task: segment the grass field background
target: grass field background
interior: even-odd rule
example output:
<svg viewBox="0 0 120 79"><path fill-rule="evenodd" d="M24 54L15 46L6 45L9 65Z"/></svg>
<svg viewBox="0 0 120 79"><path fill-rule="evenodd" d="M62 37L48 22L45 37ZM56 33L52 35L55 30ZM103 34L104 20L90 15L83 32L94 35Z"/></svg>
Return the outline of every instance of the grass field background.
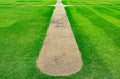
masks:
<svg viewBox="0 0 120 79"><path fill-rule="evenodd" d="M120 0L99 0L101 1L95 0L88 1L82 0L63 0L64 5L65 4L72 4L76 5L83 4L86 6L75 6L71 7L69 6L65 8L76 40L79 48L81 52L83 61L83 66L81 70L77 73L69 76L61 76L57 77L51 76L44 74L41 72L39 70L36 66L36 60L38 56L45 37L50 21L51 16L53 12L54 7L47 6L43 6L21 5L15 5L18 4L51 4L55 4L56 0L4 0L0 0L0 54L0 79L120 79L120 67L119 69L120 63L120 40L119 42L120 36L120 8L119 4ZM108 5L100 6L99 4L118 4L114 6L110 5ZM90 6L85 4L93 4L95 5ZM3 5L5 4L12 4L10 5Z"/></svg>

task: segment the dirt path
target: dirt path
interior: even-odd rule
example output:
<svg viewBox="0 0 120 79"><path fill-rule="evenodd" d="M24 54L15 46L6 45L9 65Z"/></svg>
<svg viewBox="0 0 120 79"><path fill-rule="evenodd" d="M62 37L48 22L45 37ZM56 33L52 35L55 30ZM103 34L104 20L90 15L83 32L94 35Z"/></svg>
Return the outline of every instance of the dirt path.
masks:
<svg viewBox="0 0 120 79"><path fill-rule="evenodd" d="M73 34L67 17L66 14L65 9L64 11L64 6L61 2L61 0L58 0L56 5L54 6L56 7L53 14L51 21L46 37L44 41L44 43L39 56L37 60L37 67L44 73L49 74L47 75L60 76L64 76L69 75L75 73L80 70L82 66L82 62L81 55L78 48Z"/></svg>

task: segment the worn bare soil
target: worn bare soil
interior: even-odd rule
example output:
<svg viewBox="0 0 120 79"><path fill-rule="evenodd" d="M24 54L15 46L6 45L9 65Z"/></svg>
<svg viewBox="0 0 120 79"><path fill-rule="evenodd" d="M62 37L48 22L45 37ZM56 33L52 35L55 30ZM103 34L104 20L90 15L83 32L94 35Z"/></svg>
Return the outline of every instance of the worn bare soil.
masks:
<svg viewBox="0 0 120 79"><path fill-rule="evenodd" d="M37 60L37 66L40 70L41 71L44 73L49 74L47 75L60 76L65 76L73 74L80 70L82 66L82 61L81 54L78 48L73 34L72 31L70 24L66 15L66 13L64 9L64 5L61 2L61 0L58 0L57 4L54 6L56 7L53 14L49 28L41 50L39 56Z"/></svg>

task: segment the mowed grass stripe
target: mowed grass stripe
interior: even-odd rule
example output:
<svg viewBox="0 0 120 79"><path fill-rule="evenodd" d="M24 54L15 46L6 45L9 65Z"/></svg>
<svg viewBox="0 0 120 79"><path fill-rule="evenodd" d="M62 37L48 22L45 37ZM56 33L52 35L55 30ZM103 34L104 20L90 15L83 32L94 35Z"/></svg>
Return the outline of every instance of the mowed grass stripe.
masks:
<svg viewBox="0 0 120 79"><path fill-rule="evenodd" d="M67 10L68 17L72 26L75 37L77 41L79 47L82 53L83 63L84 61L83 69L81 70L79 75L81 76L77 78L83 78L85 79L92 78L90 79L99 78L99 76L102 78L108 79L112 79L112 75L111 72L108 67L105 61L104 60L103 56L99 53L102 53L97 48L96 50L96 46L95 43L101 40L98 38L102 38L100 37L104 38L101 36L101 32L99 35L98 29L97 29L90 23L92 22L88 22L90 21L80 15L79 13L78 15L76 10L75 12L75 7L72 7L68 8L67 6L66 10ZM101 43L101 45L104 44L102 43ZM104 40L100 41L102 42ZM96 45L99 47L98 45L100 44ZM97 33L98 35L95 34Z"/></svg>
<svg viewBox="0 0 120 79"><path fill-rule="evenodd" d="M108 66L111 70L113 74L115 75L115 78L119 78L118 74L119 75L119 73L117 69L120 64L117 63L120 62L119 59L120 54L118 52L120 52L119 47L120 44L119 44L119 39L116 39L116 37L118 37L119 38L119 33L120 31L118 31L119 29L118 27L116 31L116 27L113 25L112 27L110 27L112 24L108 22L99 16L98 16L95 13L84 7L79 7L79 12L82 16L86 17L93 24L98 28L105 32L100 35L105 35L106 34L106 36L101 37L98 39L99 41L96 42L96 43L93 43L97 45L97 44L99 41L104 43L103 44L100 44L100 46L98 46L97 50L100 52L100 54L103 54L103 58L106 58L104 59L108 65ZM116 36L115 38L113 36L112 39L111 39L111 35ZM94 37L94 41L95 41L95 39L97 38L97 36ZM111 40L112 42L108 41ZM94 33L97 33L97 32L94 32ZM111 62L114 62L114 63L111 63ZM88 14L89 16L87 16ZM88 34L90 34L89 32ZM113 34L111 34L112 32ZM114 41L112 41L113 39ZM114 43L114 41L116 42ZM107 27L110 27L110 28ZM102 40L102 41L99 40ZM77 9L78 10L78 8ZM89 29L91 29L89 28ZM89 30L89 31L91 31ZM107 30L109 30L107 31ZM108 40L106 41L106 40ZM116 57L114 58L114 57ZM86 23L87 23L87 22ZM103 26L104 26L104 27ZM114 26L114 27L113 27ZM102 28L103 27L103 28ZM111 29L110 29L111 28ZM112 30L113 29L113 30ZM115 32L114 32L115 31ZM91 33L92 34L92 33ZM115 34L116 34L116 35ZM93 38L93 37L92 37ZM108 37L108 38L107 38ZM112 42L113 42L113 43ZM118 44L117 43L118 43ZM97 46L96 46L97 47Z"/></svg>
<svg viewBox="0 0 120 79"><path fill-rule="evenodd" d="M45 37L50 20L54 7L32 7L21 6L23 7L18 7L2 9L6 11L8 10L9 11L9 9L13 11L10 11L14 15L8 15L11 17L16 17L17 21L8 27L0 27L0 61L1 59L0 68L0 78L3 79L31 79L29 78L35 79L44 78L43 74L40 72L36 66L36 60L39 54L39 52L42 46L43 41ZM1 11L0 13L1 15ZM9 14L9 12L7 13ZM6 15L7 17L7 14ZM4 21L4 18L3 19Z"/></svg>
<svg viewBox="0 0 120 79"><path fill-rule="evenodd" d="M120 56L118 52L120 52L119 48L114 42L111 38L111 37L108 36L104 30L100 28L96 25L95 26L93 22L92 24L91 21L87 18L89 17L84 15L89 13L89 10L85 8L81 7L79 7L79 9L78 8L77 6L77 11L78 9L80 11L76 13L80 13L77 15L72 14L72 15L77 16L75 22L76 20L78 24L81 24L77 26L81 26L82 29L83 26L84 30L86 30L87 33L85 34L88 34L89 38L91 39L93 44L97 51L97 54L99 51L100 56L103 57L104 60L107 64L108 68L110 68L112 73L114 74L114 78L119 78L119 72L117 72L118 67L120 64L117 63L120 62L119 60L119 56ZM88 21L84 21L82 17L83 16L85 16L83 17L88 19ZM96 16L89 15L93 17L90 18L95 18ZM78 20L78 16L79 16L82 15L81 18L80 16ZM81 27L76 27L79 29ZM78 37L80 35L75 36L77 35L74 36ZM74 12L75 14L75 11L71 10ZM75 26L77 25L73 25L71 26ZM85 12L86 10L88 12ZM91 22L92 25L90 25ZM90 13L92 14L91 11ZM84 9L85 11L83 11ZM83 20L80 20L81 19Z"/></svg>

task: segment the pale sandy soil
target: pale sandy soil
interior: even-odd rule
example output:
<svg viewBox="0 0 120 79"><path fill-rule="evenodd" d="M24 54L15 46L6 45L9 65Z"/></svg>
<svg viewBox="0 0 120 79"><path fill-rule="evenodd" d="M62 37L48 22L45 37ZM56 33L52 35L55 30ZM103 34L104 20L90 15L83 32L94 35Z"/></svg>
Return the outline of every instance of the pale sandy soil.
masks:
<svg viewBox="0 0 120 79"><path fill-rule="evenodd" d="M64 5L61 2L61 0L58 0L56 5L54 6L56 7L53 14L49 28L47 32L46 39L45 37L44 43L40 52L39 56L37 60L37 66L40 70L41 71L44 73L49 74L47 75L60 76L65 76L73 74L80 70L82 66L82 61L81 54L78 48L73 34L72 31L70 24L66 15L66 13L64 9Z"/></svg>

